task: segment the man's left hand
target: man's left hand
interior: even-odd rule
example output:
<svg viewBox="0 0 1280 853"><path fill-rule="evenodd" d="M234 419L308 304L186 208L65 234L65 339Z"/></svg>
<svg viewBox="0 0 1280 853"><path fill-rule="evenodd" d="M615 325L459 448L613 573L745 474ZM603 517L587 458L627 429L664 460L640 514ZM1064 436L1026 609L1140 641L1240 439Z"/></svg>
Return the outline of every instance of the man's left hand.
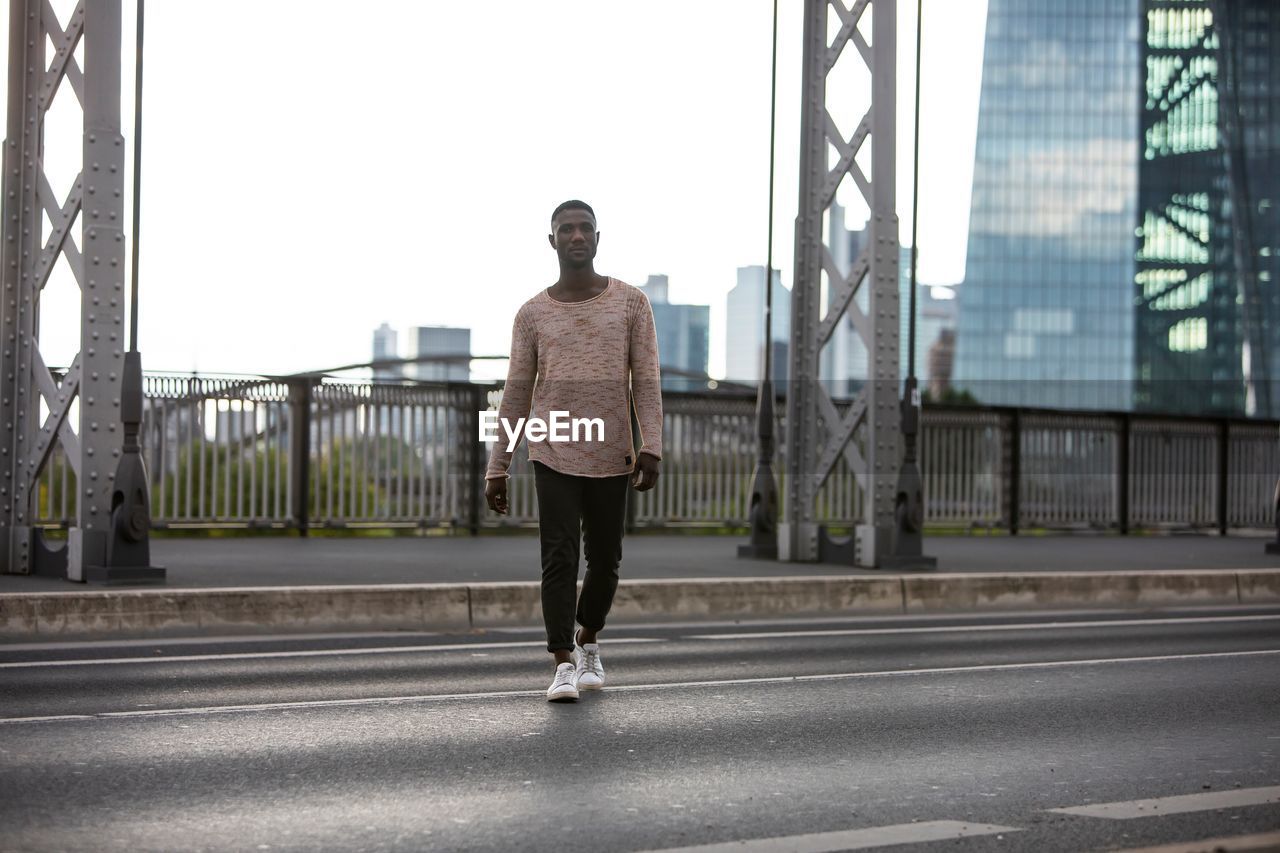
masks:
<svg viewBox="0 0 1280 853"><path fill-rule="evenodd" d="M656 484L660 474L660 460L648 453L639 453L632 475L632 486L638 491L642 492L652 489Z"/></svg>

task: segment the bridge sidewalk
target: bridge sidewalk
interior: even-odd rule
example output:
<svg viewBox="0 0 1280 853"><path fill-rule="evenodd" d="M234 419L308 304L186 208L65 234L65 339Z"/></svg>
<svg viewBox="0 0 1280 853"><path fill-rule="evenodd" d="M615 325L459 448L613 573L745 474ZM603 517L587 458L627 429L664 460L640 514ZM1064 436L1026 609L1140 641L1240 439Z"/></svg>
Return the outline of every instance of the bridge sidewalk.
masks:
<svg viewBox="0 0 1280 853"><path fill-rule="evenodd" d="M513 582L537 580L540 569L536 535L489 536L473 537L328 538L266 537L199 539L159 538L152 541L153 562L168 568L167 589L321 585ZM1097 572L1280 568L1280 557L1263 553L1265 539L1250 536L1182 535L1124 537L1097 535L997 536L976 535L927 538L926 553L939 558L938 573ZM746 537L687 535L635 534L624 539L621 574L624 579L748 578L810 576L883 576L883 572L825 564L802 564L737 558L736 549ZM0 594L24 592L77 592L95 588L53 579L0 574Z"/></svg>
<svg viewBox="0 0 1280 853"><path fill-rule="evenodd" d="M735 554L742 537L638 534L625 539L621 584L613 615L618 620L765 618L796 615L901 614L1019 609L1257 605L1280 605L1280 556L1265 554L1262 536L958 536L929 538L926 551L940 560L937 572L898 574L839 566L740 559ZM272 631L462 630L541 623L536 536L477 537L156 539L152 544L155 562L168 568L168 583L161 587L90 587L55 579L0 575L0 640L198 633L246 633Z"/></svg>

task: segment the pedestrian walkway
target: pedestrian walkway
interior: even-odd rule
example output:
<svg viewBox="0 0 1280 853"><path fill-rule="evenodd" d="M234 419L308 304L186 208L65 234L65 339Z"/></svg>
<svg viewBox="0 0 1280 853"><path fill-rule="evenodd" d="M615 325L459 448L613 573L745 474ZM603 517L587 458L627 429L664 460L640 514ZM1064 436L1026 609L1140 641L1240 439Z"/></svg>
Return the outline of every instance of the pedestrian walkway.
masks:
<svg viewBox="0 0 1280 853"><path fill-rule="evenodd" d="M203 538L157 538L152 541L153 561L167 568L167 588L177 589L284 586L505 582L535 581L539 576L539 550L536 535L486 535L379 538L283 537ZM926 540L926 553L938 558L938 573L1095 572L1280 568L1280 556L1265 554L1262 536L1173 535L1124 537L1111 535L981 536L934 537ZM877 576L880 572L836 565L741 559L735 553L746 537L699 535L635 534L624 540L621 576L630 580L759 578L799 576ZM80 591L87 587L52 578L0 575L0 593Z"/></svg>

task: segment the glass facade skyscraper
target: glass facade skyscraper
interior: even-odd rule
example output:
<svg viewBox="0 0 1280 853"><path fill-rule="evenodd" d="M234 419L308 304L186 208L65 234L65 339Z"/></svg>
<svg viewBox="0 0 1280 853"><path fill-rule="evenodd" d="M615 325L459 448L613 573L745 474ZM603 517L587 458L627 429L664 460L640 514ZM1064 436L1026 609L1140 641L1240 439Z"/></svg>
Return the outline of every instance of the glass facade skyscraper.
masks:
<svg viewBox="0 0 1280 853"><path fill-rule="evenodd" d="M1195 413L1277 415L1274 377L1280 374L1280 313L1276 277L1277 116L1280 81L1275 57L1280 3L1261 0L990 0L974 178L967 275L961 292L954 381L986 403Z"/></svg>
<svg viewBox="0 0 1280 853"><path fill-rule="evenodd" d="M953 383L988 404L1117 409L1130 407L1133 366L1134 318L1131 290L1134 277L1133 233L1136 213L1140 0L990 0L977 138L966 276L960 295Z"/></svg>
<svg viewBox="0 0 1280 853"><path fill-rule="evenodd" d="M667 275L650 275L642 288L651 303L658 342L663 390L703 391L707 386L709 354L709 339L710 307L705 305L674 304L669 301L668 290L669 284Z"/></svg>
<svg viewBox="0 0 1280 853"><path fill-rule="evenodd" d="M1272 0L1144 0L1142 129L1135 303L1137 308L1135 408L1158 411L1278 416L1276 379L1280 371L1280 307L1277 273L1277 197L1280 192L1280 115L1280 64L1274 53L1280 46L1280 11Z"/></svg>
<svg viewBox="0 0 1280 853"><path fill-rule="evenodd" d="M764 348L765 270L763 264L737 268L736 283L726 296L726 380L745 383L758 383L762 376L764 363ZM791 332L791 291L782 284L781 271L774 269L771 278L771 336L773 344L771 359L775 387L784 387L788 371L787 353Z"/></svg>

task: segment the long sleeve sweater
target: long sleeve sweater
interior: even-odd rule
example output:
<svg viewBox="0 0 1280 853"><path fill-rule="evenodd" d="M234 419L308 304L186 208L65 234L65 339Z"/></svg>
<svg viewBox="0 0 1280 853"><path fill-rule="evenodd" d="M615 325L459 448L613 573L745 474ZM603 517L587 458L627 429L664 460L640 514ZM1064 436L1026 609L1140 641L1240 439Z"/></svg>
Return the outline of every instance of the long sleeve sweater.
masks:
<svg viewBox="0 0 1280 853"><path fill-rule="evenodd" d="M497 442L493 445L485 478L505 478L512 456L504 423L515 429L520 418L538 418L550 424L553 412L567 412L559 419L600 419L603 423L603 437L598 429L582 428L576 441L528 440L529 458L564 474L594 477L615 476L633 471L635 458L629 406L633 395L642 442L639 452L661 459L663 417L657 340L652 308L642 290L611 277L604 292L588 300L573 303L559 302L544 289L521 306L514 321L508 375L498 413Z"/></svg>

